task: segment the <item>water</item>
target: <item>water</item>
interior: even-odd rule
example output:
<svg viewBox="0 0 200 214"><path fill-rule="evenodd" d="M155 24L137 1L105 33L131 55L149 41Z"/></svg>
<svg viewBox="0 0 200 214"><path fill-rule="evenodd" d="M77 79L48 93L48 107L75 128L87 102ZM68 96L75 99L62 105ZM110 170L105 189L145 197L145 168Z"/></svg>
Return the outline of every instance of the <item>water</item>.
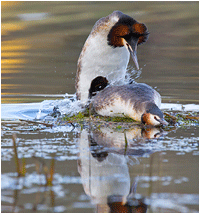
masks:
<svg viewBox="0 0 200 214"><path fill-rule="evenodd" d="M79 126L75 127L68 125L56 126L52 128L46 128L41 126L30 124L13 122L12 124L2 123L2 180L1 184L2 190L2 212L34 212L34 206L37 212L93 212L100 209L109 210L107 203L107 198L116 195L123 197L130 197L129 192L133 186L132 195L138 199L143 199L149 211L156 212L198 212L198 140L198 126L181 127L167 132L157 129L145 131L136 126L126 131L128 146L125 148L123 131L112 129L112 127L101 127L100 129L90 130L86 127L81 130ZM36 167L37 159L32 157L41 158L49 168L52 157L55 157L55 171L53 185L52 187L44 187L45 179L44 172L37 174ZM25 158L27 172L25 178L17 178L11 138L13 133L16 133L18 138L18 155L20 159Z"/></svg>
<svg viewBox="0 0 200 214"><path fill-rule="evenodd" d="M101 212L116 211L116 207L125 211L170 212L198 212L199 208L199 124L192 121L188 124L182 123L164 130L160 129L143 130L137 125L126 129L126 124L94 123L72 124L65 122L58 124L55 119L47 116L52 113L54 107L58 106L61 113L66 113L82 111L80 107L70 100L75 92L74 84L77 60L84 42L96 20L111 13L115 10L119 10L146 24L150 33L149 40L145 44L138 47L138 61L141 69L139 73L133 71L134 64L130 61L129 74L138 82L144 82L156 88L162 96L163 101L161 109L165 112L197 115L199 111L198 64L198 31L198 2L2 2L2 68L1 85L2 89L1 108L2 127L1 136L2 142L1 153L2 165L1 188L2 212ZM25 177L17 177L12 138L14 132L17 137L17 149L19 158L22 163L25 159L26 171ZM52 186L45 186L46 181L44 167L49 170L52 165L54 159L54 178ZM49 127L44 124L28 123L19 119L32 120L36 118L46 123L47 118L53 126Z"/></svg>
<svg viewBox="0 0 200 214"><path fill-rule="evenodd" d="M149 40L145 44L138 47L138 57L140 68L143 70L137 82L144 82L158 89L163 98L163 102L198 103L198 62L199 58L198 53L198 31L198 2L108 2L50 2L46 3L30 2L4 2L2 6L2 75L1 79L2 87L2 103L19 103L40 102L47 98L32 95L58 95L67 93L72 94L75 92L74 79L76 71L77 61L83 45L95 22L101 17L106 16L115 10L120 10L133 17L137 20L146 24L150 33ZM130 67L135 68L134 64L131 60Z"/></svg>

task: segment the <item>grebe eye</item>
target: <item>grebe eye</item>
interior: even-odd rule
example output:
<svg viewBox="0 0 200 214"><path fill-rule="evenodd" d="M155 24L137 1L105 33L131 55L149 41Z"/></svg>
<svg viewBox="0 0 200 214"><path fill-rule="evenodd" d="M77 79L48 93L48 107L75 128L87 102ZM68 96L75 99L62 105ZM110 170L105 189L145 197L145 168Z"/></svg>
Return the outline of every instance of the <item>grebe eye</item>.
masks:
<svg viewBox="0 0 200 214"><path fill-rule="evenodd" d="M154 115L154 119L159 122L159 119L155 116Z"/></svg>

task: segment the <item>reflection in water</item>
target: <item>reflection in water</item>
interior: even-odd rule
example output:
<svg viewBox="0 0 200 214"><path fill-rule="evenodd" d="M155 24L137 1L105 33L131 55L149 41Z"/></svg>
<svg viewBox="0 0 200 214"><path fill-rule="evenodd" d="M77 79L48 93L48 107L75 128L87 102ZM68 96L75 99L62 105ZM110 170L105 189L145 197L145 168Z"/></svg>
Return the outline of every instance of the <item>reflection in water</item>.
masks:
<svg viewBox="0 0 200 214"><path fill-rule="evenodd" d="M140 199L130 198L130 196L128 200L127 200L125 204L124 204L122 196L109 196L108 199L108 204L111 213L143 213L147 212L147 206L144 202L144 199Z"/></svg>
<svg viewBox="0 0 200 214"><path fill-rule="evenodd" d="M121 132L113 131L113 129L109 128L102 128L98 130L98 129L93 131L90 137L89 136L91 143L92 141L91 146L95 146L95 142L98 146L98 151L100 151L101 147L106 147L110 151L114 151L118 153L119 154L124 154L129 155L142 156L148 153L151 153L151 150L147 149L144 149L144 146L147 139L156 138L158 138L165 133L160 129L153 127L155 128L150 128L144 129L138 126L135 126L134 128L124 131L126 132ZM127 139L127 144L126 142Z"/></svg>
<svg viewBox="0 0 200 214"><path fill-rule="evenodd" d="M88 133L85 129L81 132L80 137L78 167L85 193L90 196L92 202L96 204L96 208L97 212L147 212L147 205L144 198L136 192L137 188L137 177L135 177L132 186L127 163L128 159L126 155L127 154L134 156L142 156L151 152L150 150L143 149L137 149L136 144L134 149L128 147L132 143L130 142L138 144L144 143L146 139L151 138L158 137L160 132L159 129L143 130L136 126L136 127L126 132L127 143L125 143L124 137L125 137L124 133L116 132L108 128L103 128L99 130L95 130ZM133 164L139 164L138 160Z"/></svg>

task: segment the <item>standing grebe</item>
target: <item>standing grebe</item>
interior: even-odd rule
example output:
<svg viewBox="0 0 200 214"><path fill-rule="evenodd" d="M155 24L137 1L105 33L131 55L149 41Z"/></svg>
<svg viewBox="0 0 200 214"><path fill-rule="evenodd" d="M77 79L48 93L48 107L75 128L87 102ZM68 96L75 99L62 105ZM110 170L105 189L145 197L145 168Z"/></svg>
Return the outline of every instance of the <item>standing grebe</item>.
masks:
<svg viewBox="0 0 200 214"><path fill-rule="evenodd" d="M138 22L131 17L126 15L119 11L116 11L106 17L104 17L97 21L92 30L84 45L81 53L78 60L78 65L76 77L76 82L75 86L77 99L83 101L81 102L86 103L88 99L89 90L91 82L95 77L100 76L105 76L109 82L119 84L124 82L125 76L130 56L130 53L135 63L137 70L139 67L137 57L137 45L141 44L147 41L149 32L148 34L147 27L143 24Z"/></svg>
<svg viewBox="0 0 200 214"><path fill-rule="evenodd" d="M156 126L161 125L165 125L169 124L164 120L163 114L159 108L161 104L161 98L160 94L151 87L146 84L142 83L133 83L128 85L114 86L110 86L106 87L106 83L108 86L108 80L104 77L99 76L91 82L90 93L90 97L92 97L91 101L94 109L99 115L106 116L127 116L137 121L141 121L144 124ZM103 87L100 86L103 85Z"/></svg>

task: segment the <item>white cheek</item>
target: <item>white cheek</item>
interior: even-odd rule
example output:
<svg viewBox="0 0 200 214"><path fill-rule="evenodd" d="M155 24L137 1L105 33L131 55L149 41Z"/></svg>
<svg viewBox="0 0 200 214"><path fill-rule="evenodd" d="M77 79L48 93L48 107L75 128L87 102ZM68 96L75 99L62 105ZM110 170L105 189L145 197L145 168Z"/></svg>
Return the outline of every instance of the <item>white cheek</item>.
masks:
<svg viewBox="0 0 200 214"><path fill-rule="evenodd" d="M160 121L159 123L158 121L154 119L154 115L150 115L150 120L151 124L155 126L160 125Z"/></svg>

